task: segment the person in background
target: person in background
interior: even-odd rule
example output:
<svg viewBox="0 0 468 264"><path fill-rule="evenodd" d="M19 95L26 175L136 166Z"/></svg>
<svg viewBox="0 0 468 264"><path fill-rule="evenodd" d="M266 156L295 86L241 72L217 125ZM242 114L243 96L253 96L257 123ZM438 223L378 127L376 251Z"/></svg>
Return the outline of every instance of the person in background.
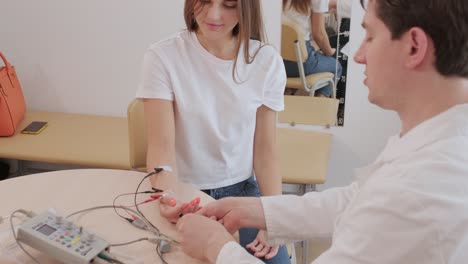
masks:
<svg viewBox="0 0 468 264"><path fill-rule="evenodd" d="M179 181L191 184L216 199L231 196L269 196L281 194L282 188L276 143L276 128L277 112L284 109L283 95L286 81L284 66L280 55L272 46L265 43L260 0L185 0L184 16L187 29L165 40L153 44L147 51L144 58L141 83L135 96L143 100L148 142L147 161L148 173L158 166L166 169L150 179L153 187L168 190ZM265 241L264 231L246 228L239 231L241 245L248 248L254 255L269 263L290 263L286 248L278 245L270 246ZM199 198L183 204L175 194L161 199L160 206L161 215L176 223L180 216L198 209ZM206 235L211 231L205 229Z"/></svg>
<svg viewBox="0 0 468 264"><path fill-rule="evenodd" d="M308 52L308 56L305 62L303 63L305 75L323 72L330 72L335 74L335 84L341 78L342 70L342 66L336 60L336 49L332 48L325 27L325 15L328 11L328 0L283 0L283 13L282 17L283 21L296 24L300 29L306 42L306 47ZM288 77L299 77L299 70L296 62L292 61L284 60L284 64L286 69L286 73ZM317 90L314 96L319 96L330 97L334 88L329 85ZM321 51L316 51L312 45L313 40Z"/></svg>
<svg viewBox="0 0 468 264"><path fill-rule="evenodd" d="M329 10L336 10L338 18L338 19L347 18L351 18L352 2L352 0L329 0Z"/></svg>
<svg viewBox="0 0 468 264"><path fill-rule="evenodd" d="M391 137L383 151L372 164L358 170L356 180L349 186L329 189L325 191L308 193L301 197L293 195L256 198L228 198L206 205L198 213L185 215L177 225L181 235L180 243L185 252L197 258L220 264L229 263L243 264L260 262L250 256L234 242L229 233L246 226L267 230L268 241L274 243L328 236L333 236L331 247L315 260L315 264L357 264L368 263L391 264L466 264L468 259L468 17L468 6L464 0L369 0L366 9L362 24L367 34L354 58L356 62L365 65L365 83L369 91L368 98L370 102L384 109L395 111L401 119L401 130L399 134ZM202 242L196 239L201 235L201 230L212 230Z"/></svg>

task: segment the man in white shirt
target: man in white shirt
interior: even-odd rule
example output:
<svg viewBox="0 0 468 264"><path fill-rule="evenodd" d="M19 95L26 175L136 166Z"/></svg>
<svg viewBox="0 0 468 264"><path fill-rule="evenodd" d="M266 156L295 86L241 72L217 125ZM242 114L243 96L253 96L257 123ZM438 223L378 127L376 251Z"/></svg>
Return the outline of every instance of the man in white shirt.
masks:
<svg viewBox="0 0 468 264"><path fill-rule="evenodd" d="M301 197L291 195L256 198L227 198L207 205L196 214L185 215L178 223L183 250L196 258L218 263L261 263L240 247L229 233L241 227L252 227L267 230L268 242L272 244L332 235L333 239L331 247L313 262L317 264L407 264L466 264L468 259L468 7L464 0L368 0L363 25L366 31L366 37L355 56L356 61L366 66L366 78L364 82L369 88L368 100L384 109L396 111L401 119L401 133L390 139L386 147L373 164L358 170L356 180L350 186L330 189L319 193L309 193Z"/></svg>

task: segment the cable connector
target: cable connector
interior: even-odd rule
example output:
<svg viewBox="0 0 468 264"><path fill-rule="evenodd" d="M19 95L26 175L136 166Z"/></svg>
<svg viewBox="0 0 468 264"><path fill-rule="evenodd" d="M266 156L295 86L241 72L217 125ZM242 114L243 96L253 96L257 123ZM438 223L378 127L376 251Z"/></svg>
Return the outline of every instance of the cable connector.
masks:
<svg viewBox="0 0 468 264"><path fill-rule="evenodd" d="M113 259L114 260L110 255L109 257L108 252L104 252L104 251L100 253L99 252L98 257L101 259L106 261L110 263L113 263Z"/></svg>
<svg viewBox="0 0 468 264"><path fill-rule="evenodd" d="M170 252L171 248L171 243L167 238L161 237L154 237L152 238L148 238L148 242L158 245L157 250L158 248L159 253L162 254Z"/></svg>
<svg viewBox="0 0 468 264"><path fill-rule="evenodd" d="M35 212L23 209L19 209L18 212L23 214L30 218L32 218L36 216L37 214Z"/></svg>
<svg viewBox="0 0 468 264"><path fill-rule="evenodd" d="M156 173L160 173L158 172L164 171L173 172L172 167L167 165L162 165L164 166L159 166L155 168L154 169Z"/></svg>
<svg viewBox="0 0 468 264"><path fill-rule="evenodd" d="M161 255L162 254L170 252L171 248L171 244L168 241L164 240L160 240L158 245L158 249Z"/></svg>
<svg viewBox="0 0 468 264"><path fill-rule="evenodd" d="M96 264L106 264L113 263L109 261L101 258L99 257L92 260L92 262Z"/></svg>
<svg viewBox="0 0 468 264"><path fill-rule="evenodd" d="M131 224L136 227L143 230L147 230L148 229L147 225L143 220L138 218L139 219L133 219L135 220L131 221Z"/></svg>

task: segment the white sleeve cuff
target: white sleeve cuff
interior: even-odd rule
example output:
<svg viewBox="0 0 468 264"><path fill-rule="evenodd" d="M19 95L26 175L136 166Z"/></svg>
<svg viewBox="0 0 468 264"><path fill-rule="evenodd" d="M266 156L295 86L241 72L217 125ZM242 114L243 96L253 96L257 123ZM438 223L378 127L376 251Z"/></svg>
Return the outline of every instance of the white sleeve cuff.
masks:
<svg viewBox="0 0 468 264"><path fill-rule="evenodd" d="M240 245L237 242L231 241L224 245L219 254L216 260L216 264L233 264L231 263L240 264L262 264L263 262L257 258L250 254Z"/></svg>

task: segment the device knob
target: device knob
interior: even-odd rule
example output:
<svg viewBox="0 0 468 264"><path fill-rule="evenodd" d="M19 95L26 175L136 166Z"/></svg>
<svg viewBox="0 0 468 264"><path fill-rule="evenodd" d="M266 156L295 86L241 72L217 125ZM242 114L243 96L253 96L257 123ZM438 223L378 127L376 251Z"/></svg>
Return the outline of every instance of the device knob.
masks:
<svg viewBox="0 0 468 264"><path fill-rule="evenodd" d="M85 238L86 240L91 242L92 241L95 239L95 235L91 233L88 233Z"/></svg>
<svg viewBox="0 0 468 264"><path fill-rule="evenodd" d="M59 225L61 225L63 222L63 217L61 216L56 216L55 218L55 222Z"/></svg>

